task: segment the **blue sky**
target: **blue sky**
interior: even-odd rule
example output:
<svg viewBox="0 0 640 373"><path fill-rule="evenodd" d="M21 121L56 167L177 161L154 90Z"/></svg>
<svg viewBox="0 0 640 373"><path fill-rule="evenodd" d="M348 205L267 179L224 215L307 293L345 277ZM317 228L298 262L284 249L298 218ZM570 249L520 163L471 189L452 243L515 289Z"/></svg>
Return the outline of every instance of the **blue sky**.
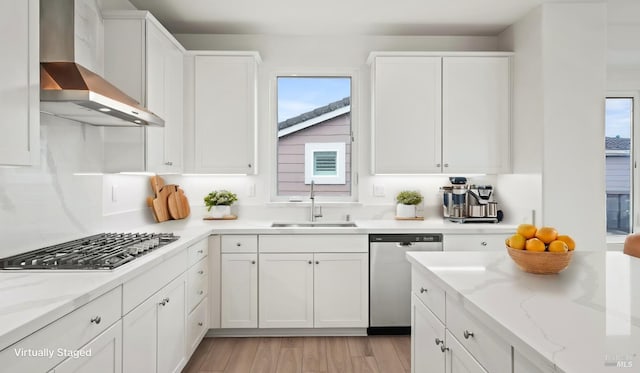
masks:
<svg viewBox="0 0 640 373"><path fill-rule="evenodd" d="M342 77L278 77L277 85L278 95L278 122L288 119L351 95L351 79Z"/></svg>
<svg viewBox="0 0 640 373"><path fill-rule="evenodd" d="M617 99L608 98L606 101L606 137L614 137L619 136L625 138L630 138L632 103L632 99L625 98Z"/></svg>

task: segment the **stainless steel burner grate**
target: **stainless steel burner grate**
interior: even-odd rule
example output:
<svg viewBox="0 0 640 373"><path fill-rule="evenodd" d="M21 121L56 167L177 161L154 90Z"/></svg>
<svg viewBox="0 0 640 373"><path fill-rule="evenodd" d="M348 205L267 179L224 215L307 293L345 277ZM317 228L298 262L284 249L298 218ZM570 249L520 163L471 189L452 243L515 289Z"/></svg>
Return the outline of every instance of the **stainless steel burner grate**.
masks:
<svg viewBox="0 0 640 373"><path fill-rule="evenodd" d="M108 270L113 269L131 261L153 250L180 239L172 233L102 233L91 236L63 243L0 259L0 269L8 270L31 269L77 269Z"/></svg>

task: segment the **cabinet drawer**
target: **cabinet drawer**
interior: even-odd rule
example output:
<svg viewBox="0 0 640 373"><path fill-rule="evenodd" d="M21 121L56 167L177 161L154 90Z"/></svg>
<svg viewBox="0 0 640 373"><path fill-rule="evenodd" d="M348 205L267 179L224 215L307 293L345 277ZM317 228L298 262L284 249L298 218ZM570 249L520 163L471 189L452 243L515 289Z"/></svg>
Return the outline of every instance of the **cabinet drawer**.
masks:
<svg viewBox="0 0 640 373"><path fill-rule="evenodd" d="M444 324L445 318L445 292L434 284L423 272L413 267L411 278L411 290Z"/></svg>
<svg viewBox="0 0 640 373"><path fill-rule="evenodd" d="M505 249L505 240L510 234L473 234L471 235L444 235L443 242L443 247L444 251L497 251Z"/></svg>
<svg viewBox="0 0 640 373"><path fill-rule="evenodd" d="M511 370L511 346L478 320L462 303L452 297L447 297L446 302L446 324L451 333L478 361L488 372L506 372Z"/></svg>
<svg viewBox="0 0 640 373"><path fill-rule="evenodd" d="M125 315L150 296L155 293L172 280L177 277L185 271L187 267L187 250L182 250L181 252L131 280L126 282L123 286L123 306L122 313Z"/></svg>
<svg viewBox="0 0 640 373"><path fill-rule="evenodd" d="M260 235L260 252L286 253L305 252L368 252L368 235L346 234L344 235Z"/></svg>
<svg viewBox="0 0 640 373"><path fill-rule="evenodd" d="M188 249L188 267L196 263L208 255L208 239L204 239L192 245Z"/></svg>
<svg viewBox="0 0 640 373"><path fill-rule="evenodd" d="M47 371L65 359L64 355L58 356L59 349L70 350L77 350L104 331L121 318L121 302L122 290L120 286L114 289L85 305L66 315L26 338L0 352L1 370L8 372L30 372ZM27 357L21 356L15 351L52 351L53 357Z"/></svg>
<svg viewBox="0 0 640 373"><path fill-rule="evenodd" d="M208 329L209 325L208 318L208 299L205 298L188 316L187 321L187 360L192 352L195 350Z"/></svg>
<svg viewBox="0 0 640 373"><path fill-rule="evenodd" d="M190 312L208 293L208 260L202 260L197 263L188 270L187 283L187 297L188 311Z"/></svg>
<svg viewBox="0 0 640 373"><path fill-rule="evenodd" d="M256 235L225 235L221 237L221 253L257 253L258 249L258 239Z"/></svg>

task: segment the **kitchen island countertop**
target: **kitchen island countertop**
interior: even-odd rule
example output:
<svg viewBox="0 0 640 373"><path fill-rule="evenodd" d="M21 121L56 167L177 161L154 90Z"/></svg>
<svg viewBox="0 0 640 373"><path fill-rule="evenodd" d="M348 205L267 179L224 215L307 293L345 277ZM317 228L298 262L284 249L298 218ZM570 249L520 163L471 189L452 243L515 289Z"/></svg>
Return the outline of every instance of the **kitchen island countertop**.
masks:
<svg viewBox="0 0 640 373"><path fill-rule="evenodd" d="M620 252L600 252L576 251L568 268L556 275L537 275L522 272L504 251L492 252L409 252L406 257L414 266L418 266L450 296L460 298L465 309L491 328L502 338L510 343L516 351L542 364L547 371L593 373L611 371L640 371L640 259L627 256Z"/></svg>

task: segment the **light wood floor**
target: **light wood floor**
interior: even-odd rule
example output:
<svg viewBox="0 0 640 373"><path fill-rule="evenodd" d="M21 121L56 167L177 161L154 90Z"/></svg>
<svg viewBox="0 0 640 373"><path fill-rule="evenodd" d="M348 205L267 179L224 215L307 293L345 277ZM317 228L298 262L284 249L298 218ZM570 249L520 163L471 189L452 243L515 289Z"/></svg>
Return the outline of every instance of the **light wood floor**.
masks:
<svg viewBox="0 0 640 373"><path fill-rule="evenodd" d="M296 373L410 373L410 336L370 336L368 337L280 337L240 338L205 338L201 343L184 369L183 373Z"/></svg>

